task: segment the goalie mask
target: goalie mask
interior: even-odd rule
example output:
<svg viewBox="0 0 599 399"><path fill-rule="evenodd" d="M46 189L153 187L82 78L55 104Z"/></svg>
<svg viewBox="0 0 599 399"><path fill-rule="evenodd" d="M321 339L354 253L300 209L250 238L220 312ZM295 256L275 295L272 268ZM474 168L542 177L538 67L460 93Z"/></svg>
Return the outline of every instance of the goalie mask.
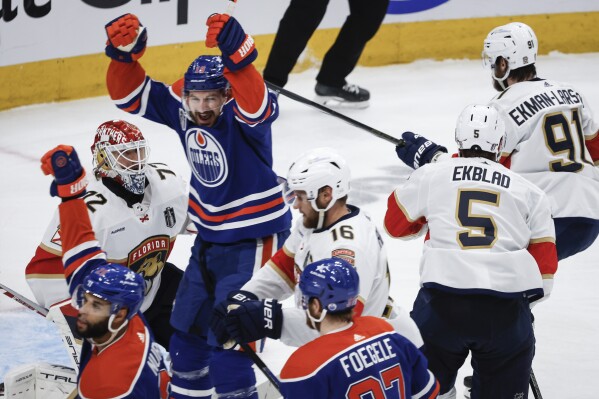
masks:
<svg viewBox="0 0 599 399"><path fill-rule="evenodd" d="M355 268L347 262L338 258L328 258L307 265L300 276L299 288L302 296L302 308L307 311L309 318L314 322L321 322L328 312L332 314L352 309L357 303L359 291L359 276ZM317 298L323 307L323 311L319 319L312 318L308 310L308 305L311 298Z"/></svg>
<svg viewBox="0 0 599 399"><path fill-rule="evenodd" d="M140 130L134 125L122 120L114 120L103 123L98 127L92 147L94 173L97 178L106 177L114 179L127 190L135 194L143 194L145 189L146 181L145 173L149 154L149 148Z"/></svg>
<svg viewBox="0 0 599 399"><path fill-rule="evenodd" d="M458 118L455 133L455 140L459 149L462 150L469 149L488 152L495 154L497 161L500 157L506 141L506 131L504 122L496 108L485 105L469 105L463 110Z"/></svg>
<svg viewBox="0 0 599 399"><path fill-rule="evenodd" d="M520 22L515 22L497 27L490 32L484 41L482 55L483 65L493 70L498 57L504 58L508 62L508 67L503 77L497 77L493 71L492 77L505 89L504 81L509 75L510 71L516 69L532 64L536 62L538 47L538 41L534 32L528 25Z"/></svg>
<svg viewBox="0 0 599 399"><path fill-rule="evenodd" d="M324 218L324 213L330 209L338 199L345 197L350 192L350 171L345 160L334 150L330 148L317 148L301 154L298 158L291 166L288 172L285 197L289 199L291 191L305 191L307 199L315 211L319 213L319 220L317 228L321 228ZM318 195L320 189L327 186L331 187L332 193L332 198L328 205L324 208L319 208L317 202Z"/></svg>

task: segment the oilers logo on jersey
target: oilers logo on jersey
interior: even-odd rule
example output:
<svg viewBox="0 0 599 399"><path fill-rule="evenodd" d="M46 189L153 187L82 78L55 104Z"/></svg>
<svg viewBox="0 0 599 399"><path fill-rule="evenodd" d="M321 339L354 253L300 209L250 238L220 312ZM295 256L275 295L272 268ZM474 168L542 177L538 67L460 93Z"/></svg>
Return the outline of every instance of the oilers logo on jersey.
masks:
<svg viewBox="0 0 599 399"><path fill-rule="evenodd" d="M228 175L228 170L226 156L221 146L215 138L205 130L195 128L187 131L187 156L190 161L191 168L194 175L205 187L215 187L221 185Z"/></svg>

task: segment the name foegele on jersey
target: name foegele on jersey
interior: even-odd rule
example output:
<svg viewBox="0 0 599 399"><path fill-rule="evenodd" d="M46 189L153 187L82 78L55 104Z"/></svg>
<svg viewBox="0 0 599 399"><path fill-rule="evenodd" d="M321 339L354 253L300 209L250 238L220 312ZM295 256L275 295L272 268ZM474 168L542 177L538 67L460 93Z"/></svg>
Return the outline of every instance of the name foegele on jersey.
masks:
<svg viewBox="0 0 599 399"><path fill-rule="evenodd" d="M521 102L510 110L508 114L513 121L519 126L520 126L530 119L537 113L546 108L553 106L566 104L571 105L582 104L582 96L573 89L552 89L536 94ZM551 87L551 84L546 82L545 85Z"/></svg>
<svg viewBox="0 0 599 399"><path fill-rule="evenodd" d="M494 171L492 172L483 167L477 166L462 165L454 167L452 177L452 181L478 181L497 185L507 189L510 185L511 179L509 176L498 171Z"/></svg>
<svg viewBox="0 0 599 399"><path fill-rule="evenodd" d="M347 377L351 377L352 373L359 373L368 368L398 356L394 351L389 338L385 338L357 348L351 351L338 359Z"/></svg>

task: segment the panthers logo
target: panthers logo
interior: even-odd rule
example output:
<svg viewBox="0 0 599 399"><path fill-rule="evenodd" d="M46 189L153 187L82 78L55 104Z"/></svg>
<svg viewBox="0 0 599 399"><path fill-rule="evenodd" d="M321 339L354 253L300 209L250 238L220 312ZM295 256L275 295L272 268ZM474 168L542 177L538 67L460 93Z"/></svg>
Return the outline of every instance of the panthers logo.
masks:
<svg viewBox="0 0 599 399"><path fill-rule="evenodd" d="M155 277L159 275L165 264L170 248L170 237L165 235L149 237L133 249L128 256L128 267L133 271L141 275L145 281L145 295L151 290Z"/></svg>

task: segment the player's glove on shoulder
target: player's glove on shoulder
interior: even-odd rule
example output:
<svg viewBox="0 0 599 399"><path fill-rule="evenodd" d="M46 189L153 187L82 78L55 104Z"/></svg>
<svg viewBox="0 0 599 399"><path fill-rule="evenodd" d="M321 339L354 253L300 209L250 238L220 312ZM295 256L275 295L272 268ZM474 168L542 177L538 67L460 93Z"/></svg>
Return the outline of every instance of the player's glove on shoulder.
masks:
<svg viewBox="0 0 599 399"><path fill-rule="evenodd" d="M44 175L54 175L54 180L51 185L49 193L53 196L58 196L65 200L81 197L86 191L87 181L84 169L82 167L75 150L72 146L64 145L60 145L45 153L41 159L41 167Z"/></svg>
<svg viewBox="0 0 599 399"><path fill-rule="evenodd" d="M240 343L247 343L259 340L265 337L276 339L280 339L283 320L282 308L276 299L270 299L258 300L254 294L249 292L240 290L231 292L227 299L239 301L229 306L226 321L227 330L231 338Z"/></svg>
<svg viewBox="0 0 599 399"><path fill-rule="evenodd" d="M226 14L212 14L208 19L206 23L208 30L206 38L206 46L210 48L218 46L222 53L223 63L229 70L234 71L239 70L253 62L257 57L258 53L255 47L254 39L249 35L245 33L238 21L234 18Z"/></svg>
<svg viewBox="0 0 599 399"><path fill-rule="evenodd" d="M146 48L147 38L147 31L135 15L128 13L114 19L105 25L105 30L108 38L105 50L106 55L117 61L129 63L136 61L144 54Z"/></svg>
<svg viewBox="0 0 599 399"><path fill-rule="evenodd" d="M405 132L401 135L406 145L400 146L396 146L396 152L399 158L408 166L414 169L418 169L419 167L431 162L432 159L436 153L441 152L447 153L447 149L422 136L409 132Z"/></svg>

